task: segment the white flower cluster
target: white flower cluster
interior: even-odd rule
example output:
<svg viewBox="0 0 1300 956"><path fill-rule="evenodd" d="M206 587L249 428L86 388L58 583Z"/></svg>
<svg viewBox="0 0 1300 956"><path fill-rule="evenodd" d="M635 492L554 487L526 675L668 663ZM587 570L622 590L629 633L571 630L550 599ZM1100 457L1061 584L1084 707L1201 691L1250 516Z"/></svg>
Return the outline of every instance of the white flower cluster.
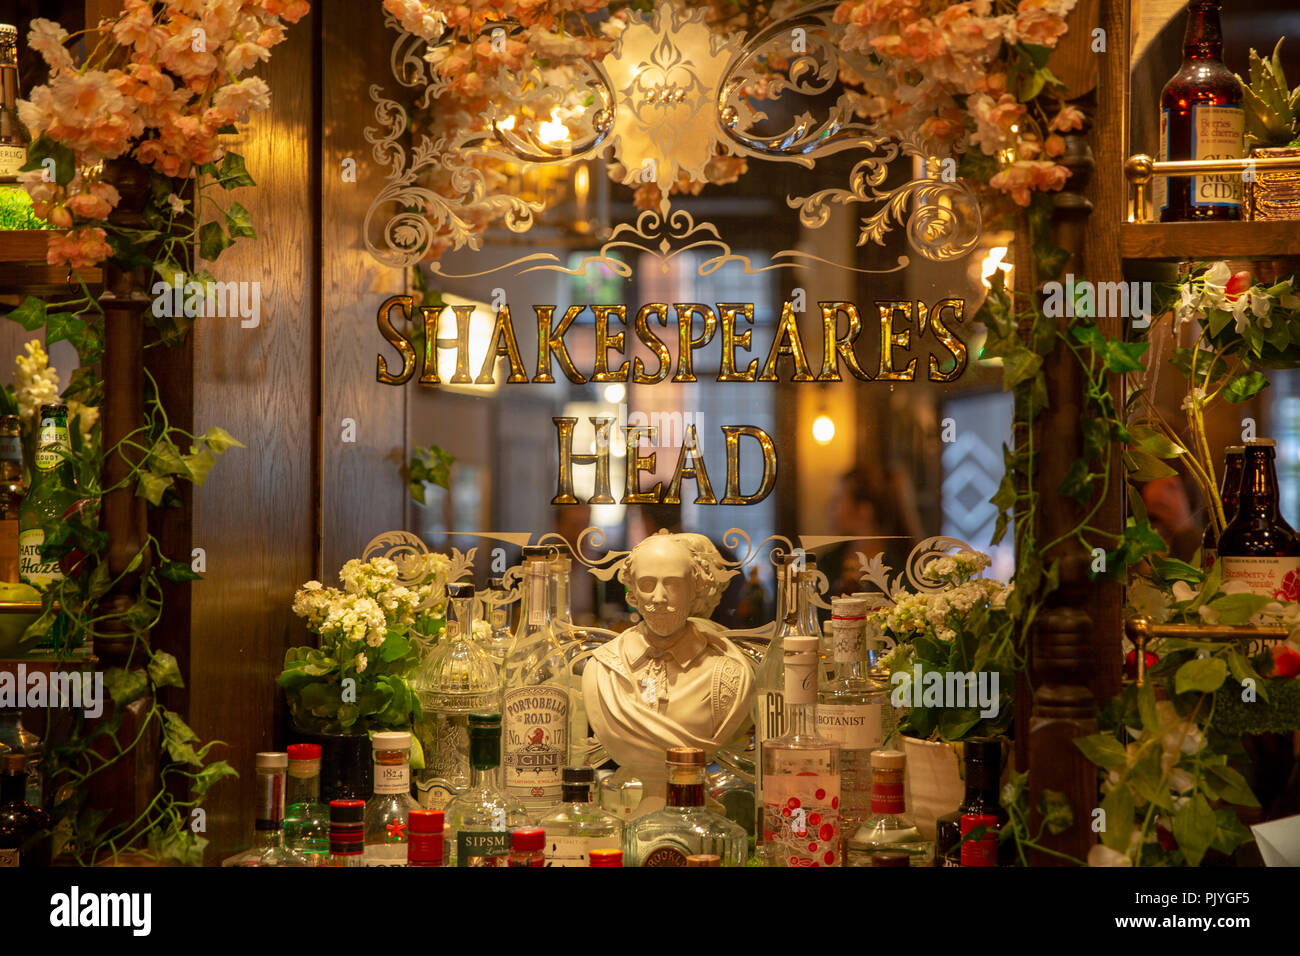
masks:
<svg viewBox="0 0 1300 956"><path fill-rule="evenodd" d="M32 340L24 344L26 356L20 355L15 358L16 373L15 378L15 389L21 417L26 420L37 416L42 404L57 402L59 397L59 381L56 369L49 365L49 359L39 340Z"/></svg>
<svg viewBox="0 0 1300 956"><path fill-rule="evenodd" d="M910 636L931 632L940 640L953 641L968 614L977 606L1004 607L1011 588L996 580L972 577L989 566L991 562L988 556L975 551L965 550L953 555L936 558L926 565L922 573L929 578L948 581L950 585L938 591L913 593L905 592L896 595L894 604L874 613L882 627L903 642Z"/></svg>
<svg viewBox="0 0 1300 956"><path fill-rule="evenodd" d="M991 559L989 555L969 549L962 549L954 554L937 557L928 562L923 570L923 575L933 580L940 580L955 583L969 580L991 566Z"/></svg>
<svg viewBox="0 0 1300 956"><path fill-rule="evenodd" d="M1185 281L1180 288L1180 300L1176 308L1176 317L1179 325L1189 321L1203 319L1208 307L1232 313L1236 332L1243 332L1253 319L1261 328L1270 328L1272 324L1272 311L1275 305L1288 310L1300 309L1300 298L1295 293L1292 280L1288 279L1266 290L1259 285L1253 285L1243 293L1231 296L1227 295L1227 285L1232 276L1231 269L1225 261L1215 263L1199 277Z"/></svg>

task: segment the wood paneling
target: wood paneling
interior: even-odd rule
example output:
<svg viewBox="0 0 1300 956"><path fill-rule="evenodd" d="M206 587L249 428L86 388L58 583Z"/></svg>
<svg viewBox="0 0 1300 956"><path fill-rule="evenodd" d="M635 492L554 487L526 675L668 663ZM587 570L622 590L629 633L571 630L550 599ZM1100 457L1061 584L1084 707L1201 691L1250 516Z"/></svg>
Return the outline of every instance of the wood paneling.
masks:
<svg viewBox="0 0 1300 956"><path fill-rule="evenodd" d="M383 344L374 324L378 305L390 294L403 291L404 273L378 264L365 249L361 230L369 200L382 186L385 170L374 162L363 131L377 125L367 90L371 83L380 84L391 98L399 88L388 68L389 51L396 34L384 27L380 8L335 0L322 0L317 15L323 16L321 114L321 357L320 380L321 575L329 583L346 560L356 556L375 534L403 527L405 490L399 469L405 457L405 389L377 384L375 376L376 355ZM356 182L345 182L341 173L344 158L356 160ZM355 421L355 442L344 442L344 419Z"/></svg>
<svg viewBox="0 0 1300 956"><path fill-rule="evenodd" d="M253 826L255 752L282 748L278 715L280 694L275 683L286 647L305 640L307 634L289 608L295 588L314 574L313 479L313 359L317 309L312 272L314 249L312 139L315 11L293 28L260 73L272 89L271 109L254 120L231 148L243 155L258 187L220 194L219 201L237 200L250 210L259 239L236 243L210 268L219 281L260 282L260 322L245 329L238 318L208 318L195 325L194 430L220 425L249 447L227 451L204 488L195 489L192 545L206 554L206 578L192 587L192 631L188 674L190 722L203 740L220 739L230 745L222 754L242 775L215 786L206 804L210 864L248 842Z"/></svg>

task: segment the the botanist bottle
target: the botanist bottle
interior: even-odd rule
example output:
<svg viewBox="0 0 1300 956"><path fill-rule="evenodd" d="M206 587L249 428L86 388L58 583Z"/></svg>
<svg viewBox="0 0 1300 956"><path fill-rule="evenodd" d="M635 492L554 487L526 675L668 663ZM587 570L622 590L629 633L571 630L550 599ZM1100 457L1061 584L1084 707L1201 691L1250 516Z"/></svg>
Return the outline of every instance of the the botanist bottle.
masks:
<svg viewBox="0 0 1300 956"><path fill-rule="evenodd" d="M25 489L22 472L22 455L20 431L20 422L17 416L7 415L0 418L0 582L17 583L19 579L19 524L21 507L25 496Z"/></svg>
<svg viewBox="0 0 1300 956"><path fill-rule="evenodd" d="M1300 601L1300 539L1280 514L1277 478L1274 465L1275 441L1261 438L1246 443L1236 516L1228 524L1219 542L1218 553L1224 580L1241 580L1246 582L1253 593L1286 602Z"/></svg>
<svg viewBox="0 0 1300 956"><path fill-rule="evenodd" d="M17 112L17 101L20 95L17 56L18 31L14 25L0 23L0 186L18 183L18 172L27 162L30 137Z"/></svg>
<svg viewBox="0 0 1300 956"><path fill-rule="evenodd" d="M32 483L19 511L19 555L21 582L43 589L64 576L57 560L45 560L41 554L45 538L43 526L61 518L76 496L73 466L67 456L70 450L67 406L61 403L41 405L36 451L32 471Z"/></svg>

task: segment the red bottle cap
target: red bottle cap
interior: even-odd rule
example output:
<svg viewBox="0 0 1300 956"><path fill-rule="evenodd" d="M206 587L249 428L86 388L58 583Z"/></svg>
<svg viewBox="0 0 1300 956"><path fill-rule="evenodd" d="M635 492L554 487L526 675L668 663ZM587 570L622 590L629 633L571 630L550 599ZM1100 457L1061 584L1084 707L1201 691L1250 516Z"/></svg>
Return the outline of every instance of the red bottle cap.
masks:
<svg viewBox="0 0 1300 956"><path fill-rule="evenodd" d="M435 809L412 809L408 814L409 833L413 835L418 834L442 834L444 827L444 811Z"/></svg>
<svg viewBox="0 0 1300 956"><path fill-rule="evenodd" d="M540 828L520 828L512 831L512 849L519 852L542 851L545 846L545 830Z"/></svg>
<svg viewBox="0 0 1300 956"><path fill-rule="evenodd" d="M588 857L590 867L623 867L623 853L620 849L601 848L589 850Z"/></svg>
<svg viewBox="0 0 1300 956"><path fill-rule="evenodd" d="M317 744L301 743L287 746L287 753L290 760L298 761L321 760L322 750L321 746Z"/></svg>

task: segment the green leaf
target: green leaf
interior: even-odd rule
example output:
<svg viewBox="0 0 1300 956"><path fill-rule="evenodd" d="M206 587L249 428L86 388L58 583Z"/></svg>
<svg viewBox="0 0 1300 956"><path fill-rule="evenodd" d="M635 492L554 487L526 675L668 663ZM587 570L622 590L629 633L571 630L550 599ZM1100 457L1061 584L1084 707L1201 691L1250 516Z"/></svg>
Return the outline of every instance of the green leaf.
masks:
<svg viewBox="0 0 1300 956"><path fill-rule="evenodd" d="M1197 792L1174 815L1173 834L1185 858L1190 866L1198 866L1214 838L1218 825L1214 812L1204 797Z"/></svg>
<svg viewBox="0 0 1300 956"><path fill-rule="evenodd" d="M173 486L174 480L171 476L161 476L145 471L139 471L137 477L136 496L143 497L151 504L155 506L161 505L163 497L167 489Z"/></svg>
<svg viewBox="0 0 1300 956"><path fill-rule="evenodd" d="M1222 624L1232 626L1244 624L1262 608L1273 600L1267 596L1242 593L1236 593L1223 596L1210 601L1206 606L1217 613Z"/></svg>
<svg viewBox="0 0 1300 956"><path fill-rule="evenodd" d="M164 711L163 720L163 740L164 746L172 760L179 763L202 766L202 762L193 748L192 743L200 739L179 715L171 711Z"/></svg>
<svg viewBox="0 0 1300 956"><path fill-rule="evenodd" d="M1227 675L1227 665L1221 658L1215 657L1191 659L1178 668L1175 678L1175 692L1179 694L1190 691L1213 692L1222 685Z"/></svg>
<svg viewBox="0 0 1300 956"><path fill-rule="evenodd" d="M1058 493L1064 496L1072 498L1081 503L1086 503L1091 499L1093 492L1093 481L1095 476L1090 472L1087 462L1080 458L1076 458L1071 464L1069 470L1058 488Z"/></svg>
<svg viewBox="0 0 1300 956"><path fill-rule="evenodd" d="M256 238L256 233L252 225L249 213L239 202L232 202L226 212L226 226L227 232L231 239L242 237Z"/></svg>
<svg viewBox="0 0 1300 956"><path fill-rule="evenodd" d="M104 679L105 685L115 706L121 707L145 695L148 691L148 680L144 671L119 668L109 668Z"/></svg>
<svg viewBox="0 0 1300 956"><path fill-rule="evenodd" d="M173 686L184 688L184 683L176 658L168 652L154 651L147 667L147 672L155 687Z"/></svg>
<svg viewBox="0 0 1300 956"><path fill-rule="evenodd" d="M1162 555L1154 555L1149 559L1152 569L1157 578L1163 582L1183 581L1198 585L1204 578L1204 572L1190 564L1178 559Z"/></svg>
<svg viewBox="0 0 1300 956"><path fill-rule="evenodd" d="M194 571L188 563L168 560L163 562L159 570L160 575L166 580L175 583L198 580L202 580L202 575Z"/></svg>
<svg viewBox="0 0 1300 956"><path fill-rule="evenodd" d="M1074 822L1074 814L1070 802L1063 792L1045 788L1040 795L1039 804L1039 809L1048 832L1053 835L1059 835L1070 829Z"/></svg>
<svg viewBox="0 0 1300 956"><path fill-rule="evenodd" d="M24 171L42 170L47 167L45 159L54 159L54 180L61 186L67 186L76 175L76 159L72 149L44 135L40 135L27 149L28 162L20 169Z"/></svg>
<svg viewBox="0 0 1300 956"><path fill-rule="evenodd" d="M32 296L27 296L19 306L8 313L8 318L19 324L28 331L36 331L45 325L47 308L44 301Z"/></svg>
<svg viewBox="0 0 1300 956"><path fill-rule="evenodd" d="M1221 394L1229 403L1238 403L1246 401L1269 385L1267 377L1259 371L1252 371L1234 377L1224 386Z"/></svg>
<svg viewBox="0 0 1300 956"><path fill-rule="evenodd" d="M1037 374L1042 364L1042 357L1027 349L1021 349L1003 359L1003 389L1009 391Z"/></svg>
<svg viewBox="0 0 1300 956"><path fill-rule="evenodd" d="M184 456L187 470L192 481L196 485L202 486L205 482L207 475L216 462L216 456L210 449L205 448L199 451L191 451L190 455Z"/></svg>
<svg viewBox="0 0 1300 956"><path fill-rule="evenodd" d="M221 454L231 447L245 448L246 446L234 438L222 428L214 426L210 428L200 437L215 453Z"/></svg>
<svg viewBox="0 0 1300 956"><path fill-rule="evenodd" d="M1130 480L1137 482L1146 482L1174 476L1179 472L1151 454L1137 449L1129 448L1124 451L1123 456Z"/></svg>
<svg viewBox="0 0 1300 956"><path fill-rule="evenodd" d="M1121 770L1127 767L1127 756L1125 748L1114 736L1108 733L1099 733L1085 737L1075 738L1073 743L1092 763L1109 770Z"/></svg>
<svg viewBox="0 0 1300 956"><path fill-rule="evenodd" d="M399 635L393 635L386 638L381 647L380 656L383 661L390 662L400 659L411 650L411 644L408 639Z"/></svg>
<svg viewBox="0 0 1300 956"><path fill-rule="evenodd" d="M1164 434L1152 426L1134 425L1129 430L1132 439L1140 449L1158 458L1165 459L1176 458L1186 453L1187 449L1173 441Z"/></svg>
<svg viewBox="0 0 1300 956"><path fill-rule="evenodd" d="M1161 752L1160 747L1149 747L1129 771L1128 779L1137 793L1146 800L1166 810L1173 810L1173 800L1167 784L1162 783Z"/></svg>
<svg viewBox="0 0 1300 956"><path fill-rule="evenodd" d="M230 239L226 237L219 223L211 221L201 226L198 232L200 243L200 256L204 259L210 261L216 260L224 249L232 244Z"/></svg>
<svg viewBox="0 0 1300 956"><path fill-rule="evenodd" d="M1240 806L1259 807L1260 805L1244 776L1233 768L1226 766L1210 766L1206 768L1206 772L1217 781L1220 798Z"/></svg>
<svg viewBox="0 0 1300 956"><path fill-rule="evenodd" d="M1149 734L1159 735L1163 732L1157 715L1153 685L1148 681L1139 690L1137 697L1139 713L1143 728Z"/></svg>
<svg viewBox="0 0 1300 956"><path fill-rule="evenodd" d="M1134 827L1134 803L1131 792L1126 784L1122 783L1112 788L1102 801L1100 806L1105 813L1105 825L1100 834L1102 843L1110 849L1123 853L1127 852Z"/></svg>
<svg viewBox="0 0 1300 956"><path fill-rule="evenodd" d="M1230 673L1239 684L1243 684L1248 678L1254 682L1256 693L1261 700L1267 703L1266 683L1251 664L1248 658L1236 648L1231 648L1226 655L1226 660Z"/></svg>
<svg viewBox="0 0 1300 956"><path fill-rule="evenodd" d="M244 159L241 155L228 151L221 164L219 181L222 188L228 190L244 186L255 186L255 182L247 172Z"/></svg>

